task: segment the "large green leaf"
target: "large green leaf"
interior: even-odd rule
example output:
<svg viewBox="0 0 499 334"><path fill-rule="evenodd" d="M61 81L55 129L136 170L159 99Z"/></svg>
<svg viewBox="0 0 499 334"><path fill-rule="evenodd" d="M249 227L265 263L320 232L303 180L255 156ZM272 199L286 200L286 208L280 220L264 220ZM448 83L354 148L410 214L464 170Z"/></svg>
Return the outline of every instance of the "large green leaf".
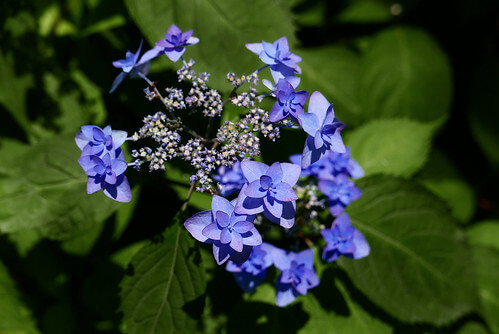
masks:
<svg viewBox="0 0 499 334"><path fill-rule="evenodd" d="M39 332L36 328L34 320L32 319L29 311L22 302L13 280L10 276L5 266L0 262L0 333L11 334L34 334Z"/></svg>
<svg viewBox="0 0 499 334"><path fill-rule="evenodd" d="M108 198L101 192L88 196L86 189L87 177L77 162L80 152L76 146L73 138L63 137L54 137L32 146L25 146L22 151L13 158L2 161L2 168L0 168L0 233L7 233L29 229L35 229L42 235L52 238L67 238L91 228L96 224L100 224L116 210L119 204Z"/></svg>
<svg viewBox="0 0 499 334"><path fill-rule="evenodd" d="M303 307L310 317L309 321L298 333L322 333L341 334L345 333L360 334L392 333L393 329L387 324L376 318L371 315L352 299L341 281L328 275L326 270L326 275L322 276L320 286L309 292L303 300ZM327 303L328 308L320 303ZM330 309L336 307L336 312ZM346 309L339 312L342 307Z"/></svg>
<svg viewBox="0 0 499 334"><path fill-rule="evenodd" d="M375 36L364 56L364 66L361 80L362 104L362 114L366 119L381 118L406 117L425 122L439 123L447 117L451 101L452 91L452 80L450 66L446 56L435 41L425 32L416 28L396 27L384 30Z"/></svg>
<svg viewBox="0 0 499 334"><path fill-rule="evenodd" d="M297 52L303 59L300 65L303 71L301 84L298 89L304 89L310 92L316 91L321 91L334 106L335 114L341 121L347 124L358 124L361 119L360 92L359 92L361 64L360 57L355 53L345 48L339 47L322 47L320 48L302 49Z"/></svg>
<svg viewBox="0 0 499 334"><path fill-rule="evenodd" d="M283 36L287 36L292 46L294 41L294 28L291 22L291 15L289 10L283 2L265 0L241 1L208 0L204 1L188 0L153 0L144 2L139 0L125 0L126 5L130 14L151 45L162 38L170 25L175 24L183 30L194 29L194 36L200 38L200 44L189 47L184 56L186 58L193 58L196 62L196 70L211 72L210 85L227 92L231 89L225 78L225 73L234 72L238 74L253 72L263 65L257 56L245 48L245 43L256 43L264 40L271 42Z"/></svg>
<svg viewBox="0 0 499 334"><path fill-rule="evenodd" d="M349 133L345 132L345 143L350 146L352 155L364 169L366 175L378 173L388 173L401 176L409 176L421 168L426 161L430 146L430 141L433 131L430 125L406 119L384 119L371 121Z"/></svg>
<svg viewBox="0 0 499 334"><path fill-rule="evenodd" d="M347 209L353 224L363 233L370 245L371 251L369 256L360 260L340 259L339 263L347 272L353 283L376 304L397 318L410 323L427 322L439 325L448 323L462 315L475 309L477 305L477 298L470 251L466 246L464 235L456 226L456 222L451 216L443 202L417 183L387 176L374 176L360 180L356 183L363 191L362 197L356 201Z"/></svg>
<svg viewBox="0 0 499 334"><path fill-rule="evenodd" d="M462 222L467 222L471 217L475 209L475 196L472 189L461 176L459 172L451 160L438 150L433 150L429 157L428 161L418 174L417 179L429 189L446 202L449 206L454 216Z"/></svg>
<svg viewBox="0 0 499 334"><path fill-rule="evenodd" d="M183 227L179 212L174 219L173 223L161 236L161 240L146 245L133 257L130 267L132 273L124 277L121 284L122 292L121 309L124 315L123 320L123 328L125 333L159 333L163 334L172 333L193 333L197 325L197 319L201 316L204 299L202 295L205 291L206 285L201 257L193 239Z"/></svg>

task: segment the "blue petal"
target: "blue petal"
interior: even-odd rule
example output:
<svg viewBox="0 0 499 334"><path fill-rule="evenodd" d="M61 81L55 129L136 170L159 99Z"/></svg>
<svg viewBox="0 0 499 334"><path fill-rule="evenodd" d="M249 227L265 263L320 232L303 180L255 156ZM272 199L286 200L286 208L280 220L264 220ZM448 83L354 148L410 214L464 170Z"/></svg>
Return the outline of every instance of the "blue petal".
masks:
<svg viewBox="0 0 499 334"><path fill-rule="evenodd" d="M117 182L113 185L106 184L104 187L104 194L109 197L119 202L130 202L132 198L132 194L130 186L126 177L124 174L117 177Z"/></svg>
<svg viewBox="0 0 499 334"><path fill-rule="evenodd" d="M213 244L213 254L216 261L218 265L220 265L227 261L233 251L229 244L223 244L218 241L214 241Z"/></svg>
<svg viewBox="0 0 499 334"><path fill-rule="evenodd" d="M355 245L355 251L353 254L353 258L355 259L359 259L367 256L370 252L370 247L362 233L360 231L356 230L354 233L353 237L353 241Z"/></svg>
<svg viewBox="0 0 499 334"><path fill-rule="evenodd" d="M237 252L241 252L243 249L243 239L240 234L236 232L237 233L231 233L231 237L232 237L230 244L231 248L235 250Z"/></svg>
<svg viewBox="0 0 499 334"><path fill-rule="evenodd" d="M297 195L293 189L289 184L281 182L272 188L276 191L274 197L280 201L286 202L293 201L298 199Z"/></svg>
<svg viewBox="0 0 499 334"><path fill-rule="evenodd" d="M245 45L248 50L249 48L249 50L257 55L261 55L260 54L263 50L263 48L262 43L248 43Z"/></svg>
<svg viewBox="0 0 499 334"><path fill-rule="evenodd" d="M222 229L220 235L220 242L223 244L227 244L231 242L232 240L232 234L227 230L229 229Z"/></svg>
<svg viewBox="0 0 499 334"><path fill-rule="evenodd" d="M266 172L266 175L271 177L274 185L279 183L282 182L283 175L283 171L282 170L281 165L279 162L275 162L270 166Z"/></svg>
<svg viewBox="0 0 499 334"><path fill-rule="evenodd" d="M262 175L264 175L269 167L265 164L263 163L250 160L246 160L241 162L241 168L244 175L248 182L252 182L256 180L259 180Z"/></svg>
<svg viewBox="0 0 499 334"><path fill-rule="evenodd" d="M279 283L279 280L276 284L276 305L280 307L283 307L288 305L295 300L298 295L293 288L291 284L287 284Z"/></svg>
<svg viewBox="0 0 499 334"><path fill-rule="evenodd" d="M244 185L240 192L239 196L238 196L236 204L233 211L239 214L252 215L257 214L263 211L263 203L262 199L256 198L252 198L245 195L245 191L248 185Z"/></svg>
<svg viewBox="0 0 499 334"><path fill-rule="evenodd" d="M102 183L98 181L99 180L93 177L89 177L87 183L87 193L90 194L94 193L102 189Z"/></svg>
<svg viewBox="0 0 499 334"><path fill-rule="evenodd" d="M257 181L250 182L245 189L244 194L249 197L254 198L262 198L267 195L267 190L263 189L262 190L261 183L258 179Z"/></svg>
<svg viewBox="0 0 499 334"><path fill-rule="evenodd" d="M300 176L301 171L301 167L297 164L283 163L281 163L281 168L283 173L282 182L289 184L290 186L294 186L298 180ZM301 159L301 155L297 155L300 159Z"/></svg>
<svg viewBox="0 0 499 334"><path fill-rule="evenodd" d="M271 215L279 219L282 215L283 207L282 203L272 199L267 196L263 198L263 202L266 209L267 210L269 211Z"/></svg>
<svg viewBox="0 0 499 334"><path fill-rule="evenodd" d="M218 211L219 211L226 213L229 217L233 214L234 209L233 205L226 199L220 196L216 195L214 195L212 201L212 209L213 217L216 217Z"/></svg>
<svg viewBox="0 0 499 334"><path fill-rule="evenodd" d="M262 244L262 238L260 234L257 229L254 226L250 231L243 234L242 233L243 241L244 245L251 246L258 246Z"/></svg>
<svg viewBox="0 0 499 334"><path fill-rule="evenodd" d="M298 115L298 118L300 122L300 124L305 132L312 136L315 136L316 132L320 129L320 126L319 121L316 115L311 113L306 113Z"/></svg>
<svg viewBox="0 0 499 334"><path fill-rule="evenodd" d="M212 214L210 210L206 210L208 211L203 211L196 214L190 218L185 221L184 226L195 239L199 241L204 242L208 239L202 232L204 228L213 222L212 218Z"/></svg>
<svg viewBox="0 0 499 334"><path fill-rule="evenodd" d="M114 91L119 85L126 77L128 74L125 72L121 72L115 79L113 82L112 86L109 92L109 93L113 93Z"/></svg>
<svg viewBox="0 0 499 334"><path fill-rule="evenodd" d="M315 91L311 96L309 101L308 112L311 113L315 114L317 116L318 120L319 127L323 127L322 126L326 117L327 109L328 111L330 104L321 92Z"/></svg>
<svg viewBox="0 0 499 334"><path fill-rule="evenodd" d="M203 236L208 239L216 240L220 240L221 236L221 229L219 229L217 224L216 223L209 223L209 224L204 227L201 231L202 236ZM210 216L210 222L211 222L211 214ZM197 238L196 238L196 239L200 240Z"/></svg>

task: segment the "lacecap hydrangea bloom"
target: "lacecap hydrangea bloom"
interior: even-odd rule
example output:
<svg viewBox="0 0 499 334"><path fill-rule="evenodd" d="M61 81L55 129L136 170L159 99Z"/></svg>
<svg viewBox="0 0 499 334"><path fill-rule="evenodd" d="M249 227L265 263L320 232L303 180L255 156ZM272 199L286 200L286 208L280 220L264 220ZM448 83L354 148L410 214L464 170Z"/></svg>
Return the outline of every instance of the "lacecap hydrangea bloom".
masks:
<svg viewBox="0 0 499 334"><path fill-rule="evenodd" d="M237 283L245 292L252 292L265 278L268 269L273 265L281 271L276 286L276 305L284 307L320 283L314 269L314 251L311 245L321 233L326 242L323 256L326 261L334 261L341 255L357 259L369 254L369 246L360 232L352 226L343 211L348 204L360 196L360 192L350 179L362 176L363 172L344 147L340 132L346 126L336 118L332 106L320 92L298 91L301 58L290 52L287 39L283 37L272 43L250 43L245 46L260 57L265 66L238 77L230 71L226 77L233 91L226 96L209 85L210 73L194 71L195 60L183 58L187 46L197 44L200 40L193 36L193 30L184 31L172 24L161 41L141 56L142 42L136 53L128 51L125 58L113 62L113 66L121 70L112 85L111 92L128 76L143 78L148 86L143 90L148 101L159 100L165 109L144 117L142 126L129 138L125 132L89 125L83 127L74 140L82 151L79 162L88 177L87 192L91 193L101 190L110 198L123 202L131 201L131 190L124 172L129 165L139 170L144 163L149 164L149 170L168 170L168 160L179 158L191 165L195 171L186 182L190 182L190 188L182 210L184 210L193 191L210 192L213 196L210 209L195 214L184 222L184 226L195 239L212 245L214 258L219 265L226 263L226 270L233 273ZM255 161L260 155L260 139L278 140L282 128L302 129L308 134L303 153L289 163L272 161L270 165ZM165 54L172 62L183 61L176 73L181 86L161 89L158 83L146 78L150 60ZM126 163L121 146L127 140L137 141L147 139L154 147L142 146L132 150L133 163ZM333 223L331 229L325 229L317 210L325 210L326 199L332 215L341 215ZM218 122L227 104L244 109L239 118ZM191 128L184 118L194 113L206 118L206 128ZM274 81L261 80L271 93L258 93L259 73L267 67ZM262 234L272 231L268 237L282 245L292 247L296 252L287 251L263 242ZM264 110L263 98L276 98L271 110ZM284 227L285 232L273 225L265 227L266 220ZM310 96L308 112L304 112L304 105ZM235 196L236 200L230 201L222 196ZM245 85L249 86L247 91L237 91ZM284 240L276 240L279 235L285 236ZM217 180L219 188L212 187ZM220 123L218 130L212 127Z"/></svg>
<svg viewBox="0 0 499 334"><path fill-rule="evenodd" d="M330 229L325 229L321 230L321 234L326 242L326 246L323 251L322 257L325 261L330 262L336 261L339 257L341 255L355 259L360 259L367 256L370 252L370 247L362 233L351 224L349 216L345 213L343 213L334 220Z"/></svg>
<svg viewBox="0 0 499 334"><path fill-rule="evenodd" d="M214 194L212 202L212 209L198 213L185 221L184 225L193 237L199 241L213 244L213 253L218 265L230 260L237 263L242 263L247 260L250 255L253 246L257 246L261 244L262 240L261 236L253 224L254 216L245 214L238 214L234 212L234 205L226 199Z"/></svg>

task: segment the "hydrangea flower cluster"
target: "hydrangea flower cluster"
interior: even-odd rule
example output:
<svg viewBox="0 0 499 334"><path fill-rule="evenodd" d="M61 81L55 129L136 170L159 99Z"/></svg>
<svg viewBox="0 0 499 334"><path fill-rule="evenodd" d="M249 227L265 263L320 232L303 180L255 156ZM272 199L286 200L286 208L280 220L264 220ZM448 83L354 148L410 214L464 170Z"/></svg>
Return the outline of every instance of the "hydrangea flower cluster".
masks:
<svg viewBox="0 0 499 334"><path fill-rule="evenodd" d="M194 70L195 60L186 61L183 56L188 47L199 42L191 30L183 32L176 25L172 25L161 40L141 56L142 42L136 54L128 51L124 59L113 62L113 66L122 70L113 83L111 93L127 76L144 79L148 86L143 90L148 101L160 101L165 110L143 117L143 126L127 138L127 132L87 125L76 135L76 143L83 153L78 161L88 176L87 189L89 193L102 189L107 196L117 201L126 202L131 200L131 190L124 173L129 165L138 170L146 163L150 170L168 170L168 160L178 158L190 164L194 170L190 180L190 190L187 200L194 189L213 194L211 209L194 214L184 222L185 229L197 240L211 245L215 261L220 265L226 263L226 270L233 273L236 281L244 291L251 292L265 279L267 270L272 266L279 270L276 286L276 305L286 306L319 284L319 278L314 270L314 252L311 247L314 240L325 246L322 258L328 262L334 261L341 255L358 260L369 254L369 246L363 235L353 226L344 210L349 203L360 197L361 193L351 179L363 176L362 168L351 158L349 149L344 146L341 133L345 125L337 119L331 104L322 93L298 90L301 58L290 52L287 39L283 37L272 43L265 42L246 44L247 49L259 56L264 66L250 74L237 76L230 71L226 77L233 90L225 99L220 92L209 87L209 73L198 73ZM291 163L275 161L269 165L257 160L260 155L260 139L264 138L274 141L278 139L282 128L299 129L308 135L302 153L291 157ZM150 61L165 54L172 62L183 61L176 77L184 89L169 87L162 92L155 83L146 77ZM130 152L135 161L127 165L121 146L127 140L137 142L145 139L156 146L140 146ZM206 119L206 127L204 136L188 126L184 119L195 113ZM221 122L219 118L228 103L244 110L238 120ZM261 81L272 92L258 94L259 73L266 68L270 69L273 83L268 80ZM270 229L283 236L283 240L274 240L292 250L279 248L263 240ZM330 229L312 221L320 219L321 212L327 212L326 205L335 219ZM276 99L270 111L261 108L262 99L270 97ZM246 85L247 91L237 91ZM301 231L306 226L308 235ZM211 128L219 123L218 130Z"/></svg>

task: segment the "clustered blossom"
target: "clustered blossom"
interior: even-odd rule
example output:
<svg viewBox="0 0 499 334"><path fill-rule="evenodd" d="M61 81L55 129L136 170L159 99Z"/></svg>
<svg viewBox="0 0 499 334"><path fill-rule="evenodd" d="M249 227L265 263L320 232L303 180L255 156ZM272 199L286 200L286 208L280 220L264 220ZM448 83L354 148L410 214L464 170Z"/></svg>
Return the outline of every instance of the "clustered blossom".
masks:
<svg viewBox="0 0 499 334"><path fill-rule="evenodd" d="M112 130L109 125L103 129L97 126L85 125L76 135L75 139L77 146L83 151L78 161L80 165L88 176L87 189L88 194L94 193L102 189L105 195L112 199L121 202L129 202L131 199L131 190L127 179L124 173L128 165L125 161L123 152L120 147L128 137L126 131Z"/></svg>
<svg viewBox="0 0 499 334"><path fill-rule="evenodd" d="M128 75L143 78L149 85L143 90L148 101L159 100L167 111L143 117L143 126L128 139L126 131L113 131L109 125L103 129L92 125L83 126L76 136L76 142L82 153L79 162L88 176L87 191L92 193L102 189L107 197L126 203L131 200L131 190L124 172L129 165L139 169L146 162L151 170L166 170L165 163L174 158L179 158L190 164L195 171L190 178L191 188L201 192L209 191L213 194L211 209L197 213L184 222L184 226L197 241L212 244L214 258L219 265L226 263L226 270L233 273L237 283L245 292L252 292L264 280L268 269L274 265L280 272L276 285L276 305L284 307L319 284L319 279L314 269L314 250L302 247L311 243L299 230L304 226L316 237L322 235L325 246L322 257L327 262L335 261L341 255L355 259L363 258L370 253L369 246L362 233L353 226L344 210L350 203L360 197L361 192L350 178L363 177L363 170L350 156L350 150L344 146L340 132L346 126L336 118L332 105L321 93L298 90L301 58L290 52L287 39L283 37L274 42L250 43L245 46L260 58L265 65L248 75L237 76L230 71L226 77L233 91L224 99L219 91L208 88L210 73L197 73L193 68L195 60L184 61L185 47L199 43L199 39L193 36L193 29L183 32L175 25L171 25L163 38L140 57L142 42L136 53L126 52L126 58L113 62L113 66L122 70L113 83L111 93ZM260 154L260 136L274 141L280 137L280 129L286 127L303 130L308 134L302 154L289 157L292 163L274 162L270 165L255 160ZM177 70L177 78L185 90L173 87L161 90L146 76L151 59L164 55L174 62L182 59L182 67ZM287 244L293 236L292 247L296 252L285 250L265 242L257 228L265 224L263 217L282 228ZM197 112L206 117L206 137L202 136L182 122L182 118ZM137 141L147 139L157 147L144 146L132 150L133 163L126 164L121 146L125 140ZM239 118L221 122L215 118L221 116L227 103L245 110ZM263 95L258 94L259 72L269 67L274 83L264 79L262 83L272 91ZM327 205L335 219L330 229L316 221ZM276 99L270 111L260 108L263 98L269 96ZM208 136L216 132L210 126L221 123L214 138ZM246 92L236 91L246 83L249 87ZM308 113L303 109L308 100ZM230 202L225 196L234 196ZM219 187L213 187L215 180ZM269 229L277 229L275 224Z"/></svg>

